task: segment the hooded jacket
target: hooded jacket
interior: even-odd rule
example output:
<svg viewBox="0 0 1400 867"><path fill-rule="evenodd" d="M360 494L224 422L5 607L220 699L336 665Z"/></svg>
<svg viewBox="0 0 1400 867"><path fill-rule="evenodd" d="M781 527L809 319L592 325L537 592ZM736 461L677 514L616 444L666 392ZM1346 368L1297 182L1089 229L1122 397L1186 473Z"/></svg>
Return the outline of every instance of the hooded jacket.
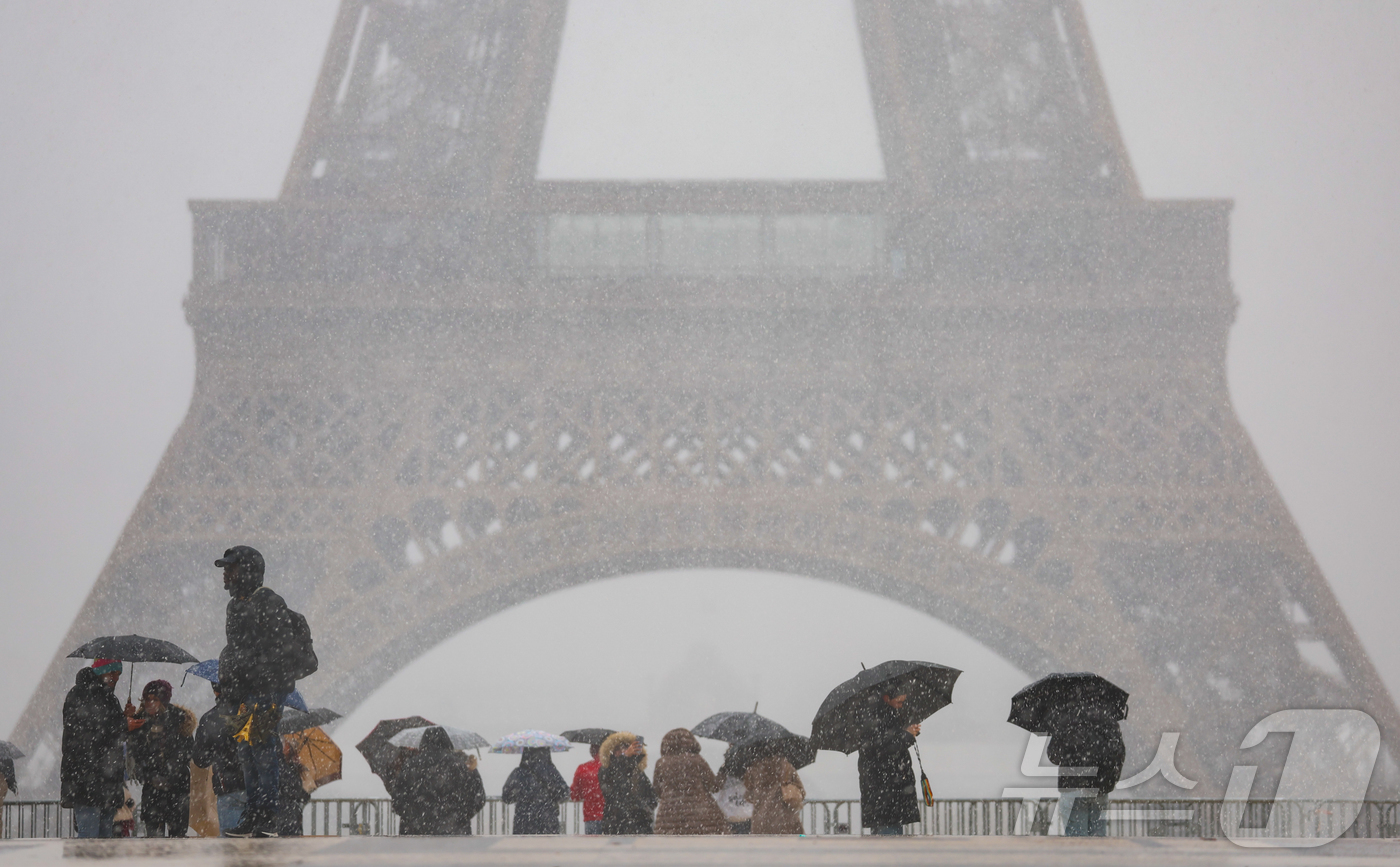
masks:
<svg viewBox="0 0 1400 867"><path fill-rule="evenodd" d="M147 787L164 791L188 793L190 788L190 765L193 749L193 735L196 729L196 721L192 712L177 705L167 704L160 712L149 718L139 711L136 717L146 719L144 725L128 734L128 740L135 767L135 778Z"/></svg>
<svg viewBox="0 0 1400 867"><path fill-rule="evenodd" d="M123 788L124 766L122 743L127 729L126 720L119 701L101 682L101 678L91 667L80 669L63 705L63 728L60 776L62 803L71 806L119 808L124 800Z"/></svg>
<svg viewBox="0 0 1400 867"><path fill-rule="evenodd" d="M913 767L909 752L916 740L906 730L902 714L878 696L873 696L865 712L864 732L859 752L858 767L861 795L862 826L869 828L901 826L920 820Z"/></svg>
<svg viewBox="0 0 1400 867"><path fill-rule="evenodd" d="M599 783L605 800L602 833L610 835L644 835L653 833L653 813L657 804L657 798L649 780L644 772L646 765L646 752L633 756L616 756L612 753L620 747L625 748L636 741L636 736L627 732L618 732L608 737L600 747Z"/></svg>
<svg viewBox="0 0 1400 867"><path fill-rule="evenodd" d="M510 773L503 787L501 799L504 803L516 805L512 828L512 834L560 834L559 804L569 800L569 787L551 760L549 749L541 748L526 748L521 756L520 765Z"/></svg>
<svg viewBox="0 0 1400 867"><path fill-rule="evenodd" d="M394 811L401 817L400 833L407 835L471 835L471 819L481 810L486 801L486 794L480 774L461 753L455 750L448 735L440 729L431 729L424 734L418 750L408 751L398 772L392 776L391 793Z"/></svg>
<svg viewBox="0 0 1400 867"><path fill-rule="evenodd" d="M678 728L667 733L662 740L661 755L656 764L653 783L658 805L654 826L655 834L686 835L728 834L730 828L712 795L720 789L719 781L701 754L700 743L689 730Z"/></svg>
<svg viewBox="0 0 1400 867"><path fill-rule="evenodd" d="M222 700L235 706L254 696L275 696L279 700L293 690L296 682L285 671L286 646L292 638L292 623L288 607L279 595L262 584L262 575L244 575L239 577L230 590L231 598L226 607L226 645L219 655L219 678Z"/></svg>

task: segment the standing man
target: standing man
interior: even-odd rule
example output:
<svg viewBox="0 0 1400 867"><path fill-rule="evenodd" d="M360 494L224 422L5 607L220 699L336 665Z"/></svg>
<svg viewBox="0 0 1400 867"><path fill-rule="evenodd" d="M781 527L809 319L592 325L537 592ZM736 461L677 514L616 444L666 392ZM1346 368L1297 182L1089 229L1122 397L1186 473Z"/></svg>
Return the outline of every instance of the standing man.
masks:
<svg viewBox="0 0 1400 867"><path fill-rule="evenodd" d="M913 767L909 751L921 729L919 724L904 725L902 709L908 697L906 693L896 689L894 695L886 694L870 704L867 713L867 721L859 752L858 769L861 794L862 825L876 835L903 835L903 826L920 820Z"/></svg>
<svg viewBox="0 0 1400 867"><path fill-rule="evenodd" d="M1058 782L1061 795L1056 815L1064 836L1106 836L1106 825L1104 818L1109 794L1116 788L1125 759L1125 745L1116 715L1108 709L1091 704L1072 704L1054 709L1047 715L1046 726L1050 738L1046 756L1060 768Z"/></svg>
<svg viewBox="0 0 1400 867"><path fill-rule="evenodd" d="M62 754L60 772L62 804L73 808L77 835L85 838L113 836L113 818L124 799L124 761L122 745L129 723L113 691L122 671L122 662L112 659L99 659L77 673L75 684L67 694L63 708Z"/></svg>
<svg viewBox="0 0 1400 867"><path fill-rule="evenodd" d="M285 697L295 688L296 679L315 671L315 658L305 620L290 610L281 597L263 584L265 565L262 555L251 547L239 545L226 550L215 566L223 569L224 586L231 596L226 611L226 645L218 658L222 705L233 713L231 725L243 771L247 801L246 810L238 826L224 833L232 837L276 837L281 743L277 730Z"/></svg>
<svg viewBox="0 0 1400 867"><path fill-rule="evenodd" d="M190 769L195 721L192 712L171 703L172 687L166 680L153 680L143 688L140 708L136 717L143 724L131 733L129 740L136 770L135 776L142 784L141 820L147 836L185 837L189 826Z"/></svg>

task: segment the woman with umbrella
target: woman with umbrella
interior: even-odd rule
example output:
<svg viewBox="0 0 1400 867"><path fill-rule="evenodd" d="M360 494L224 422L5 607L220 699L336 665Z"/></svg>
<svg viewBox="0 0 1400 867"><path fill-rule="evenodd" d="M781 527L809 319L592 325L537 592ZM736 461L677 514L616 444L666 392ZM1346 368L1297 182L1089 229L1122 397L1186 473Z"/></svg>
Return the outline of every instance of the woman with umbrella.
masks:
<svg viewBox="0 0 1400 867"><path fill-rule="evenodd" d="M549 752L570 750L569 741L548 733L529 730L504 737L492 751L521 754L521 764L509 775L503 787L501 799L505 804L516 804L512 827L513 834L560 834L559 804L570 799L569 787L551 760Z"/></svg>
<svg viewBox="0 0 1400 867"><path fill-rule="evenodd" d="M470 760L457 750L449 733L438 725L423 730L416 749L410 750L394 780L392 789L394 808L400 817L400 833L407 835L471 835L471 819L485 806L486 795L480 774Z"/></svg>
<svg viewBox="0 0 1400 867"><path fill-rule="evenodd" d="M657 804L657 797L645 773L646 761L645 745L640 737L628 732L617 732L607 738L600 747L600 765L599 780L605 801L602 833L610 835L643 835L653 833L653 813Z"/></svg>
<svg viewBox="0 0 1400 867"><path fill-rule="evenodd" d="M658 802L654 828L655 834L686 835L712 835L729 833L729 825L712 795L719 791L720 785L714 773L700 753L701 745L688 729L678 728L666 733L661 744L661 754L654 772L654 787Z"/></svg>
<svg viewBox="0 0 1400 867"><path fill-rule="evenodd" d="M750 833L757 835L787 835L802 834L801 808L805 797L805 789L792 763L784 753L780 743L775 741L760 741L753 745L754 758L744 775L746 797L754 806Z"/></svg>

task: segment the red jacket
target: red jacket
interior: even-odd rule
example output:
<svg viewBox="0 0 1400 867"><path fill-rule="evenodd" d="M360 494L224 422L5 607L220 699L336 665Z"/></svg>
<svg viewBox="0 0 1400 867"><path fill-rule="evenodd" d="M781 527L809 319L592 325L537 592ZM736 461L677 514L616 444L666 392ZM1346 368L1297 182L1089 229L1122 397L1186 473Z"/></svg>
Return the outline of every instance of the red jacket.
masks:
<svg viewBox="0 0 1400 867"><path fill-rule="evenodd" d="M598 779L600 764L596 757L577 767L570 791L571 800L583 802L583 813L584 821L599 821L603 819L605 801Z"/></svg>

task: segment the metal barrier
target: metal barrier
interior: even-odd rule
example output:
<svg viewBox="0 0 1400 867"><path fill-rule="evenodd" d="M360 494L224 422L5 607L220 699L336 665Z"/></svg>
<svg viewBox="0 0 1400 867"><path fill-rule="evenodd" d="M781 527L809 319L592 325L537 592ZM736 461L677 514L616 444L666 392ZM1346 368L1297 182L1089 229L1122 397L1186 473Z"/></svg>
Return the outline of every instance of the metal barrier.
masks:
<svg viewBox="0 0 1400 867"><path fill-rule="evenodd" d="M1106 818L1108 837L1227 837L1248 837L1319 837L1400 838L1400 801L1343 802L1226 802L1202 800L1114 800L1110 800ZM1027 801L1006 799L947 799L920 808L921 820L906 827L906 834L962 836L1045 835L1054 833L1056 798ZM312 799L303 813L304 834L320 836L397 836L400 822L388 799ZM73 812L55 801L6 801L3 806L3 838L75 837ZM801 811L806 835L861 835L859 802L851 800L807 800ZM514 809L493 796L472 821L473 835L499 836L510 835ZM575 802L560 804L561 834L583 834L582 804ZM1345 828L1338 827L1355 815Z"/></svg>

